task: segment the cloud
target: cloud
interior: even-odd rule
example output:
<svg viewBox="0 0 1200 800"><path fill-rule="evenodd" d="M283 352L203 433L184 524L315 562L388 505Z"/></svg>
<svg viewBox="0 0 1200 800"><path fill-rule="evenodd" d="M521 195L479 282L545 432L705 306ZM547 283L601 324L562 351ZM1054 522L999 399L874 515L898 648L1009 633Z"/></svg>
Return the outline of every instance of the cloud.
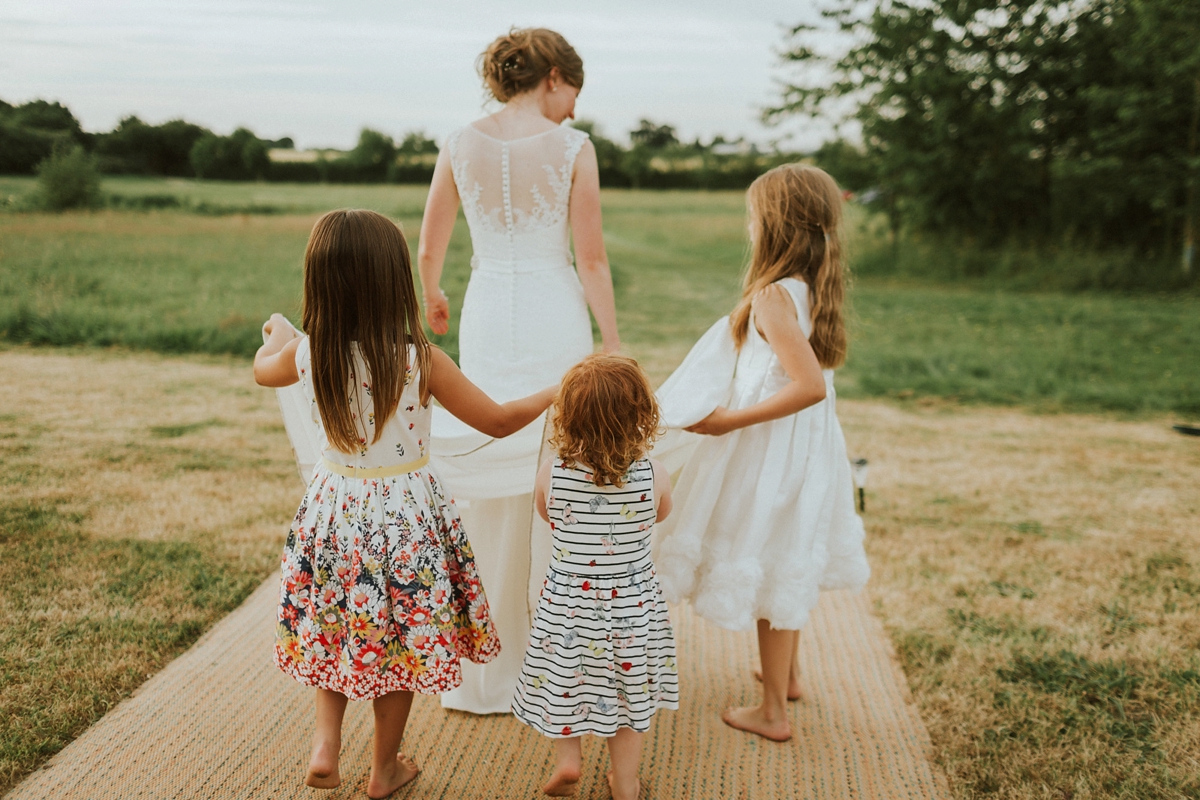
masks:
<svg viewBox="0 0 1200 800"><path fill-rule="evenodd" d="M683 136L742 135L762 142L780 134L759 124L757 110L774 98L772 77L779 74L772 51L782 42L782 23L795 23L799 12L793 3L771 1L745 5L709 0L669 0L652 4L630 0L599 0L584 6L529 0L487 3L450 0L434 3L192 0L132 0L121 3L65 0L51 4L9 5L0 33L0 83L9 102L45 97L69 104L89 129L108 129L129 112L153 122L181 116L224 132L245 124L265 136L292 135L300 145L350 146L365 123L395 134L420 127L438 137L482 114L482 91L474 69L475 58L491 39L512 25L544 25L561 31L584 57L588 79L577 110L613 134L631 129L642 116L676 125Z"/></svg>

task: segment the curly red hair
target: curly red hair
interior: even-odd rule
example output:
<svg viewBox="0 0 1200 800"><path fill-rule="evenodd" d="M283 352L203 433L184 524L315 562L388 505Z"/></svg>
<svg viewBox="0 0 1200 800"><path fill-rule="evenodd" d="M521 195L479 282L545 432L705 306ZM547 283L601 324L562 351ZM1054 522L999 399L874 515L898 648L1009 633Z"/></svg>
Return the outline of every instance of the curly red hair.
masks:
<svg viewBox="0 0 1200 800"><path fill-rule="evenodd" d="M569 370L564 377L554 405L554 432L549 442L566 466L579 465L591 469L596 485L623 486L628 469L637 460L644 457L660 433L660 415L654 392L646 375L634 359L614 354L595 354L585 358Z"/></svg>

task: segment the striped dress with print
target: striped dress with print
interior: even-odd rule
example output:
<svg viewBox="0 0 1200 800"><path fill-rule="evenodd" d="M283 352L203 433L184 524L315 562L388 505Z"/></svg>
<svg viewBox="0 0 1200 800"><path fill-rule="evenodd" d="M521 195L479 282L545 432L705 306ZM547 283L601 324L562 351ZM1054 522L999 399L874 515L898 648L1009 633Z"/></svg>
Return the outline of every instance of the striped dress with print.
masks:
<svg viewBox="0 0 1200 800"><path fill-rule="evenodd" d="M652 563L650 545L655 516L653 468L645 458L630 466L623 487L594 485L590 471L553 462L547 505L553 533L554 552L540 596L512 708L516 717L549 737L562 738L590 733L608 738L622 726L645 733L657 708L678 708L678 683L675 646L667 608Z"/></svg>

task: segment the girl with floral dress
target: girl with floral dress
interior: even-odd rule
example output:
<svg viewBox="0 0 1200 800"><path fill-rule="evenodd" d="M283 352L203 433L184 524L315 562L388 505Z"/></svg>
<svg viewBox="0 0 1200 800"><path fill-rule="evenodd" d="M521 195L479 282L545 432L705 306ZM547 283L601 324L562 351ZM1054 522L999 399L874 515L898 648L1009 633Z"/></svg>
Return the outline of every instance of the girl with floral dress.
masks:
<svg viewBox="0 0 1200 800"><path fill-rule="evenodd" d="M715 324L658 392L667 421L706 435L684 466L675 487L679 510L661 532L655 549L665 596L673 602L687 600L706 621L730 630L757 630L764 698L758 705L726 709L722 716L728 725L780 742L791 737L786 701L799 698L798 636L823 589L861 589L868 577L863 525L854 508L852 479L842 430L836 416L833 371L844 361L847 341L843 319L844 280L840 233L842 194L834 180L817 167L787 163L756 179L747 192L751 253L742 298L729 317Z"/></svg>
<svg viewBox="0 0 1200 800"><path fill-rule="evenodd" d="M555 797L573 794L581 773L581 736L588 733L607 738L612 766L609 779L614 799L637 798L641 738L658 708L678 708L678 683L674 640L667 610L649 553L654 523L665 518L671 509L671 486L663 465L645 457L660 424L653 390L637 363L628 357L599 354L587 357L565 374L554 408L554 433L550 442L557 454L544 462L534 481L534 501L537 512L551 524L554 551L537 605L512 709L518 719L556 741L557 769L542 790Z"/></svg>
<svg viewBox="0 0 1200 800"><path fill-rule="evenodd" d="M441 694L461 683L460 657L483 664L500 652L470 545L454 504L428 463L431 397L464 422L492 436L503 437L524 427L550 406L554 388L500 406L469 381L447 355L424 339L406 242L395 224L373 211L343 210L327 213L315 225L305 254L303 326L308 335L301 336L277 314L264 327L269 337L254 359L254 376L259 385L278 387L301 382L325 445L284 545L275 663L300 683L316 687L316 731L305 783L328 789L340 784L338 765L342 719L348 699L373 699L375 718L372 766L367 791L371 798L385 797L417 776L417 764L398 752L414 693Z"/></svg>

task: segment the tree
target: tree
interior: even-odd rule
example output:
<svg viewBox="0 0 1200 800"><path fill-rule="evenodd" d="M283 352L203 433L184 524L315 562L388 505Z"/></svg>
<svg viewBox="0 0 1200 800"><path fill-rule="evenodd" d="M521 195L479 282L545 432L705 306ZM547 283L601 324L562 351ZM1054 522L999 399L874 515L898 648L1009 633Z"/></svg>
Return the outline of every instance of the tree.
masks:
<svg viewBox="0 0 1200 800"><path fill-rule="evenodd" d="M362 178L379 181L385 180L394 172L397 149L390 136L364 127L360 132L359 141L346 157Z"/></svg>
<svg viewBox="0 0 1200 800"><path fill-rule="evenodd" d="M632 146L621 158L621 170L628 176L632 187L639 188L645 186L654 173L651 162L667 148L680 144L674 127L666 124L660 125L646 119L641 119L638 127L629 134Z"/></svg>
<svg viewBox="0 0 1200 800"><path fill-rule="evenodd" d="M267 143L259 139L249 129L239 128L226 138L208 132L195 141L189 153L189 160L197 178L208 179L239 180L254 179L260 180L265 177L270 165Z"/></svg>
<svg viewBox="0 0 1200 800"><path fill-rule="evenodd" d="M78 121L64 105L35 100L18 106L0 102L0 174L31 174L39 164L51 156L56 148L87 143L87 135L83 133Z"/></svg>
<svg viewBox="0 0 1200 800"><path fill-rule="evenodd" d="M635 147L643 147L649 150L660 150L679 143L675 128L670 125L658 125L647 119L641 119L638 128L630 132L629 137Z"/></svg>
<svg viewBox="0 0 1200 800"><path fill-rule="evenodd" d="M815 164L830 174L842 188L855 192L861 192L874 187L878 184L879 177L878 164L864 149L843 139L836 139L822 144L811 156Z"/></svg>
<svg viewBox="0 0 1200 800"><path fill-rule="evenodd" d="M19 106L10 106L8 116L10 121L17 126L40 131L61 133L81 145L86 139L79 122L66 107L57 102L52 103L42 100L34 100Z"/></svg>
<svg viewBox="0 0 1200 800"><path fill-rule="evenodd" d="M822 56L811 45L812 27L794 27L784 59L799 72L767 117L826 114L838 102L854 101L868 153L879 162L880 182L911 225L993 241L1015 236L1028 240L1082 240L1101 245L1129 245L1158 250L1182 237L1186 219L1194 220L1197 166L1193 120L1200 111L1200 5L1186 0L1084 0L1070 3L1045 0L878 0L865 10L856 0L836 0L824 17L857 43L842 55ZM825 73L833 80L801 80Z"/></svg>
<svg viewBox="0 0 1200 800"><path fill-rule="evenodd" d="M244 170L244 176L258 180L263 180L270 166L268 143L261 140L252 132L245 128L238 128L229 138Z"/></svg>
<svg viewBox="0 0 1200 800"><path fill-rule="evenodd" d="M601 184L605 186L629 186L631 182L623 167L623 158L625 153L619 144L604 136L594 121L583 119L573 121L572 126L589 134L589 138L595 150L596 154Z"/></svg>
<svg viewBox="0 0 1200 800"><path fill-rule="evenodd" d="M422 155L439 153L436 142L425 135L424 131L414 131L406 134L400 145L396 149L398 153L406 155Z"/></svg>
<svg viewBox="0 0 1200 800"><path fill-rule="evenodd" d="M212 133L200 126L177 119L155 126L148 125L136 116L130 116L121 120L112 132L96 136L95 152L102 158L106 171L114 172L158 175L189 176L194 174L190 160L191 149L200 138Z"/></svg>

